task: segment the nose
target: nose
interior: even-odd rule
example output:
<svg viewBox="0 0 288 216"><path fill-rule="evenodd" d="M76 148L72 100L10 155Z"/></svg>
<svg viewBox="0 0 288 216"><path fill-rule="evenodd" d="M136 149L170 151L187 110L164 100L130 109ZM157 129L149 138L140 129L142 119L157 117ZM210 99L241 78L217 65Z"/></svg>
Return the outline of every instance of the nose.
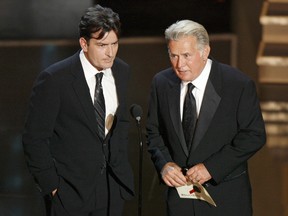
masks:
<svg viewBox="0 0 288 216"><path fill-rule="evenodd" d="M110 57L112 57L114 53L114 49L113 45L108 45L106 51L106 55Z"/></svg>
<svg viewBox="0 0 288 216"><path fill-rule="evenodd" d="M185 59L184 61L183 57L179 56L178 60L177 61L177 68L183 68L185 65Z"/></svg>

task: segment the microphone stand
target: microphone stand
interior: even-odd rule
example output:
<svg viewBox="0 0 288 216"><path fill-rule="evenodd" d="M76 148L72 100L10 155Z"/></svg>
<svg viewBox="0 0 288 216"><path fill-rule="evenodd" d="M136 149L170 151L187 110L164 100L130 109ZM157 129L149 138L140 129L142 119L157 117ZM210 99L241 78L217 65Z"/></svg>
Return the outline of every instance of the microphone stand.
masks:
<svg viewBox="0 0 288 216"><path fill-rule="evenodd" d="M141 130L140 117L137 117L136 120L138 130L139 144L139 179L138 196L138 216L142 216L142 172L143 174L142 170L143 154L143 149L142 134Z"/></svg>
<svg viewBox="0 0 288 216"><path fill-rule="evenodd" d="M138 216L142 216L142 169L143 153L143 149L142 136L140 120L141 120L141 116L143 112L141 106L137 105L138 104L133 104L130 109L130 112L132 116L136 121L138 130L139 146L139 178L138 197Z"/></svg>

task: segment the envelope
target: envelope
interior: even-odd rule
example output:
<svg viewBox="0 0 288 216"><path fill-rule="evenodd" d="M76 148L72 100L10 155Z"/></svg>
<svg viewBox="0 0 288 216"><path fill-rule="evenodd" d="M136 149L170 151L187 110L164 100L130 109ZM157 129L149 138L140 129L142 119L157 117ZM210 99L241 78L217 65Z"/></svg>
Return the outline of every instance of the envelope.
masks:
<svg viewBox="0 0 288 216"><path fill-rule="evenodd" d="M177 187L176 188L178 193L180 197L180 198L193 199L197 199L205 201L214 206L217 207L216 204L205 188L200 184L198 183L190 183L190 182L183 186Z"/></svg>

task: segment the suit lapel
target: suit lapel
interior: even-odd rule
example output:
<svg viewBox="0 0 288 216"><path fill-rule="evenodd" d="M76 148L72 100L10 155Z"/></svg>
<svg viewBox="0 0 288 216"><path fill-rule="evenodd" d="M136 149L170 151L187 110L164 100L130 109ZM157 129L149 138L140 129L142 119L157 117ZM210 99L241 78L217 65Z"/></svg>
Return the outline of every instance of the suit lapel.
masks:
<svg viewBox="0 0 288 216"><path fill-rule="evenodd" d="M210 125L211 122L215 113L220 102L221 98L217 93L210 80L208 80L207 83L204 96L203 99L199 116L193 140L192 149L190 150L194 151L196 149L207 130Z"/></svg>
<svg viewBox="0 0 288 216"><path fill-rule="evenodd" d="M183 150L186 156L188 156L189 153L188 150L185 140L183 131L182 126L180 115L180 81L178 80L179 81L171 82L171 87L167 93L167 98L169 105L169 110L171 119L175 130Z"/></svg>
<svg viewBox="0 0 288 216"><path fill-rule="evenodd" d="M221 74L218 68L219 67L219 63L213 59L211 60L213 60L211 69L208 81L207 82L205 91L201 107L195 132L192 145L191 152L195 151L195 150L198 146L203 138L209 127L221 100L221 95L218 94L221 92L222 84Z"/></svg>
<svg viewBox="0 0 288 216"><path fill-rule="evenodd" d="M73 64L75 64L71 66L72 74L73 74L75 78L72 84L72 86L77 96L85 114L87 118L87 121L90 126L91 131L96 135L98 136L97 129L97 124L95 120L95 113L93 107L93 103L90 95L89 88L86 81L83 70L80 60L79 56L79 52L74 55L74 59Z"/></svg>
<svg viewBox="0 0 288 216"><path fill-rule="evenodd" d="M118 65L117 59L115 59L114 63L111 69L112 71L113 76L115 81L116 90L118 99L119 107L121 103L122 104L124 94L123 91L126 88L124 88L127 83L123 81L124 71L122 74L120 67Z"/></svg>
<svg viewBox="0 0 288 216"><path fill-rule="evenodd" d="M111 69L114 79L115 83L117 96L118 100L118 106L116 112L115 111L113 122L111 128L106 136L105 140L109 140L107 139L111 136L111 132L115 126L117 122L118 117L120 110L120 105L122 108L122 104L123 104L125 99L125 95L124 91L126 87L127 83L128 77L127 78L126 72L121 70L121 66L120 68L119 65L118 58L116 58Z"/></svg>

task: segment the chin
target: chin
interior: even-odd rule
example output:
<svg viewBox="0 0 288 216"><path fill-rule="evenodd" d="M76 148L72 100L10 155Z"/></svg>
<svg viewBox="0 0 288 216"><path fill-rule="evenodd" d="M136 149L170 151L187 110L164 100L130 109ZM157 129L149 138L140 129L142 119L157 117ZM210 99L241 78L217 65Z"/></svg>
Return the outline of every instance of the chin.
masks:
<svg viewBox="0 0 288 216"><path fill-rule="evenodd" d="M103 65L103 69L107 69L112 67L113 65L113 63L109 64Z"/></svg>
<svg viewBox="0 0 288 216"><path fill-rule="evenodd" d="M178 73L178 77L183 81L190 81L193 79L191 77L187 76L184 74L185 75L179 74Z"/></svg>

